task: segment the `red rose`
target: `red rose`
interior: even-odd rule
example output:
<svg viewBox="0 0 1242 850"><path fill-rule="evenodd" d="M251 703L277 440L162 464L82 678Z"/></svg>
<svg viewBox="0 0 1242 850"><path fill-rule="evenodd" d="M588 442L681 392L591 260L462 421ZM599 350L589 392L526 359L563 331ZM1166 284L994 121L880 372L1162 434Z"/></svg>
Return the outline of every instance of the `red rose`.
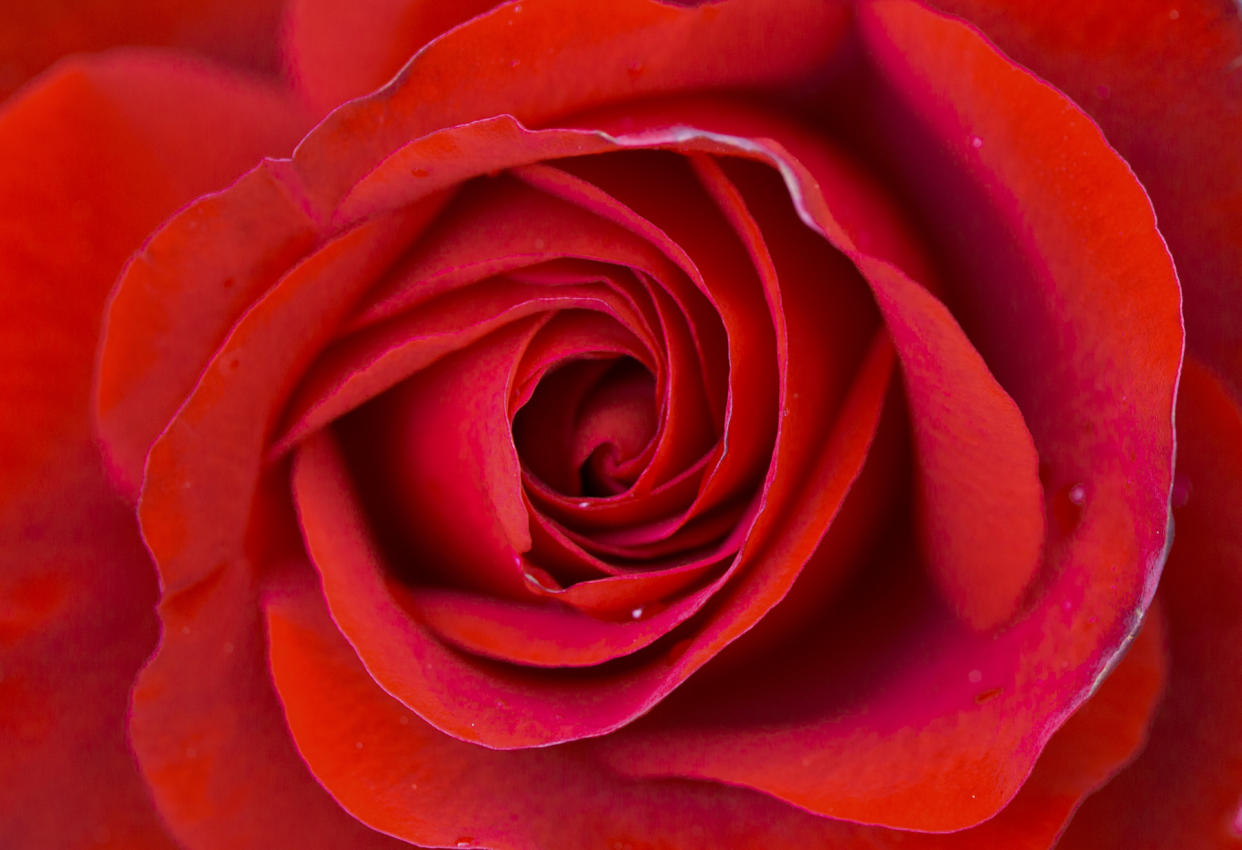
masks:
<svg viewBox="0 0 1242 850"><path fill-rule="evenodd" d="M197 5L175 13L135 0L125 10L25 11L9 32L13 94L0 114L4 518L0 677L5 747L0 834L11 847L929 847L1223 847L1241 839L1238 650L1242 642L1242 317L1237 306L1242 167L1230 128L1242 113L1242 29L1235 10L1142 5L1096 12L1026 4L727 0L699 6L625 0L600 11L570 0L470 3L446 11L412 0Z"/></svg>

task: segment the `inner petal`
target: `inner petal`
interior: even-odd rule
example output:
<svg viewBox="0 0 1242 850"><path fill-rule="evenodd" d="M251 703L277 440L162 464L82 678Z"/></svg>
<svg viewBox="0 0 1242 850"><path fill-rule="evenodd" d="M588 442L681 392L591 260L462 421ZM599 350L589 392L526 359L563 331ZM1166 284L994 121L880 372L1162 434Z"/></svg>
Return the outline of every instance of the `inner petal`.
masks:
<svg viewBox="0 0 1242 850"><path fill-rule="evenodd" d="M631 487L640 461L650 455L649 448L658 424L655 380L648 369L629 356L604 359L580 359L560 367L541 381L528 402L515 415L514 436L520 458L538 477L565 494L585 497L612 496Z"/></svg>

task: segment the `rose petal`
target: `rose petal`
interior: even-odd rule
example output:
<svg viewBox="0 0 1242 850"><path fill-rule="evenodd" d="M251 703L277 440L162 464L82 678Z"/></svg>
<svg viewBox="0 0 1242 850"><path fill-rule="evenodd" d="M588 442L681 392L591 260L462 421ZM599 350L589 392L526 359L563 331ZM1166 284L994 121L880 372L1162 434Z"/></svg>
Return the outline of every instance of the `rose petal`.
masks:
<svg viewBox="0 0 1242 850"><path fill-rule="evenodd" d="M1019 410L997 383L947 311L933 296L890 265L859 256L855 262L870 283L902 362L920 456L920 483L923 489L922 513L925 556L954 608L977 628L992 628L1011 616L1039 566L1043 540L1042 489L1037 477L1037 456ZM814 355L800 355L797 363Z"/></svg>
<svg viewBox="0 0 1242 850"><path fill-rule="evenodd" d="M944 836L892 831L817 817L747 789L675 780L629 781L613 773L577 745L502 753L463 743L438 732L376 687L330 622L314 585L304 578L289 582L270 598L266 610L271 670L299 751L343 807L371 826L420 844L489 847L499 850L538 850L549 847L641 847L655 839L676 847L834 847L842 850L892 848L923 850L1045 850L1082 794L1106 777L1109 767L1133 751L1145 728L1132 708L1137 694L1148 701L1161 682L1159 635L1145 628L1130 653L1099 691L1054 737L1019 796L997 817L975 830Z"/></svg>
<svg viewBox="0 0 1242 850"><path fill-rule="evenodd" d="M164 632L158 650L140 674L132 695L130 732L145 778L171 828L187 850L217 850L221 847L253 847L362 848L366 850L395 850L405 844L371 831L337 807L307 771L290 740L279 702L275 699L263 649L264 633L254 581L246 569L225 569L186 591L164 596L159 609Z"/></svg>
<svg viewBox="0 0 1242 850"><path fill-rule="evenodd" d="M96 384L100 436L121 484L130 492L138 491L148 450L193 388L209 358L222 342L239 315L282 273L313 248L316 233L281 180L278 170L265 163L244 175L224 193L202 197L160 229L126 267L108 305Z"/></svg>
<svg viewBox="0 0 1242 850"><path fill-rule="evenodd" d="M596 17L582 14L578 0L525 0L509 3L460 27L419 53L382 93L339 110L299 147L295 160L315 210L333 210L353 184L402 144L439 129L504 114L532 124L621 97L647 96L701 88L735 89L774 85L821 72L848 30L849 5L818 0L792 0L776 9L766 0L748 0L693 9L677 8L649 0L626 0L611 6L607 40L601 40Z"/></svg>
<svg viewBox="0 0 1242 850"><path fill-rule="evenodd" d="M143 51L64 63L6 106L0 117L0 183L4 188L4 255L0 405L4 413L1 571L0 689L6 747L0 765L5 788L0 842L12 847L72 847L165 848L173 846L137 770L124 730L131 680L156 640L154 575L130 508L113 494L90 434L90 381L104 299L126 255L162 217L262 154L283 135L284 103L274 88L194 61ZM240 125L218 135L218 148L203 150L202 126ZM268 121L244 126L261 105Z"/></svg>
<svg viewBox="0 0 1242 850"><path fill-rule="evenodd" d="M1165 545L1172 380L1180 352L1176 278L1143 189L1090 121L1062 96L1004 58L967 26L908 3L880 1L866 5L863 28L877 77L858 84L883 141L875 147L897 175L912 187L911 207L921 215L929 240L941 247L945 301L1001 385L1021 408L1040 455L1045 490L1064 495L1080 484L1088 499L1115 486L1143 526L1140 548L1156 557Z"/></svg>
<svg viewBox="0 0 1242 850"><path fill-rule="evenodd" d="M1154 591L1165 548L1173 383L1179 358L1176 281L1141 189L1096 131L1065 100L999 56L967 28L908 3L867 5L864 30L879 64L898 86L920 92L892 105L884 87L859 85L867 107L944 123L932 136L950 140L959 157L909 177L950 209L928 226L946 244L957 244L962 223L992 226L991 219L957 201L976 173L955 163L984 160L999 176L985 186L1019 186L1023 207L999 206L1004 216L1016 216L1013 233L1043 233L1056 274L1034 275L1025 249L1014 254L1006 275L1022 283L998 289L994 276L965 262L980 257L976 240L960 246L962 273L953 284L969 289L972 323L962 325L1026 417L1053 483L1048 512L1059 521L1049 541L1035 605L1002 634L972 637L949 624L934 602L892 628L907 641L886 661L873 658L867 674L887 682L851 697L831 690L811 697L805 682L824 680L822 660L812 655L780 685L764 689L763 706L710 692L693 699L694 681L637 723L601 742L612 763L637 774L694 776L752 785L811 809L838 817L915 829L957 829L981 821L1001 808L1021 785L1048 735L1083 699L1126 641ZM791 166L783 170L806 221L819 223L820 193ZM965 670L1002 676L993 697L976 706ZM1063 380L1022 360L1035 350L1048 350L1047 362L1070 372ZM956 121L974 122L994 144L976 147ZM991 261L1000 262L1009 234L988 234ZM921 140L902 161L923 164L931 143ZM1068 494L1073 481L1084 482L1085 505L1075 505ZM903 145L913 132L905 124L886 134ZM1005 299L1031 297L1019 317ZM1084 232L1106 244L1084 251ZM825 633L823 647L847 639ZM973 86L975 80L1001 81L1004 86ZM1117 304L1126 305L1125 319L1114 318ZM1064 392L1076 384L1086 388L1080 396Z"/></svg>
<svg viewBox="0 0 1242 850"><path fill-rule="evenodd" d="M920 533L923 555L952 609L975 628L986 630L1010 620L1042 563L1044 535L1043 491L1038 476L1038 456L1020 410L997 382L943 304L892 266L868 260L859 262L861 271L869 279L902 363L918 455Z"/></svg>
<svg viewBox="0 0 1242 850"><path fill-rule="evenodd" d="M1233 224L1242 218L1242 156L1233 131L1242 119L1242 99L1238 92L1238 70L1242 63L1242 22L1234 5L1206 0L1143 0L1126 4L1121 15L1109 3L1082 8L1070 2L995 2L991 0L941 0L937 5L970 20L1014 58L1070 95L1100 126L1138 176L1152 200L1181 279L1189 350L1216 368L1237 399L1242 392L1242 300L1237 297L1237 281L1242 278L1242 243ZM1076 25L1064 25L1071 16Z"/></svg>
<svg viewBox="0 0 1242 850"><path fill-rule="evenodd" d="M364 94L388 81L421 47L457 25L497 5L497 0L457 0L451 3L431 3L420 0L369 0L365 4L338 0L292 0L286 6L283 33L284 60L307 102L321 115L345 101Z"/></svg>
<svg viewBox="0 0 1242 850"><path fill-rule="evenodd" d="M0 465L14 484L55 450L63 421L76 421L79 412L73 404L91 380L79 365L93 360L103 294L147 232L173 210L247 166L262 154L292 142L301 120L274 86L201 62L156 51L123 51L103 57L66 61L0 112L0 160L4 166L2 244L0 334L12 363L0 377L14 401L0 412ZM217 143L203 150L203 132L222 125L230 129L216 133ZM19 444L25 457L13 456Z"/></svg>
<svg viewBox="0 0 1242 850"><path fill-rule="evenodd" d="M428 209L413 208L393 217L374 220L330 241L293 268L237 323L205 369L192 394L151 449L139 511L145 539L157 563L166 594L189 586L237 558L243 552L265 449L294 381L335 323L351 308L353 301L395 257L424 223ZM158 266L156 278L168 286L175 267Z"/></svg>
<svg viewBox="0 0 1242 850"><path fill-rule="evenodd" d="M170 850L175 846L157 814L129 747L125 730L131 680L155 644L159 628L152 609L156 596L154 572L139 536L132 510L113 493L100 459L87 437L85 388L78 391L78 414L63 425L74 433L75 443L61 442L55 458L42 467L38 486L5 492L0 522L0 735L6 743L0 754L0 780L6 789L0 801L0 844L9 847L98 847ZM82 359L74 368L82 376L89 374L90 359ZM9 404L8 393L0 393L0 404Z"/></svg>
<svg viewBox="0 0 1242 850"><path fill-rule="evenodd" d="M418 583L442 583L483 590L496 596L523 599L528 595L525 578L516 565L518 554L530 550L531 540L516 448L512 436L507 406L517 360L547 317L537 315L511 323L480 340L427 366L334 430L342 442L369 520L394 546L409 563L398 564L402 579ZM318 536L318 529L305 527L308 540ZM295 482L300 508L304 496ZM295 468L304 468L300 456Z"/></svg>
<svg viewBox="0 0 1242 850"><path fill-rule="evenodd" d="M1242 715L1242 685L1236 673L1242 663L1242 411L1222 383L1194 359L1186 360L1178 408L1178 468L1174 494L1176 539L1158 594L1167 622L1170 668L1168 692L1151 727L1150 740L1137 761L1084 804L1059 846L1072 850L1109 846L1151 850L1170 846L1231 849L1242 839L1242 743L1238 735L1238 720Z"/></svg>
<svg viewBox="0 0 1242 850"><path fill-rule="evenodd" d="M155 0L76 0L72 3L59 2L20 4L8 8L0 26L0 55L5 58L0 70L0 100L8 96L14 89L64 56L101 51L118 46L160 46L191 51L250 71L271 72L277 70L276 39L280 9L280 0L263 0L239 5L228 0L192 0L171 4Z"/></svg>

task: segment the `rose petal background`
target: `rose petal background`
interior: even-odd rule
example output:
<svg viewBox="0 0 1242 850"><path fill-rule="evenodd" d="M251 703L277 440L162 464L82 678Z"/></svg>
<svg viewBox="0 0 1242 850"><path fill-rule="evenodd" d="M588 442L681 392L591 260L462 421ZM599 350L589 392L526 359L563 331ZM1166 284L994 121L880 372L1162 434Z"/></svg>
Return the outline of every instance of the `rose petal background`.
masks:
<svg viewBox="0 0 1242 850"><path fill-rule="evenodd" d="M0 469L5 485L0 511L0 597L0 723L6 743L0 778L6 789L0 809L0 838L10 847L172 848L129 749L125 727L131 679L154 646L158 625L151 607L156 598L155 575L129 506L114 492L92 437L89 398L94 355L105 299L125 258L166 214L234 174L259 155L284 151L297 137L274 86L207 63L158 51L129 51L63 62L4 105L0 118ZM223 126L234 128L209 152L202 151L201 138Z"/></svg>
<svg viewBox="0 0 1242 850"><path fill-rule="evenodd" d="M1200 142L1205 149L1220 162L1224 163L1226 169L1225 173L1234 173L1228 170L1231 162L1236 166L1237 159L1236 146L1228 144L1228 137L1220 134L1202 132L1202 127L1212 128L1218 126L1219 114L1218 109L1222 100L1219 90L1210 90L1212 86L1218 84L1221 78L1199 73L1199 68L1194 62L1177 62L1178 56L1167 56L1165 63L1150 63L1151 69L1161 68L1160 73L1164 73L1163 69L1172 66L1175 70L1187 72L1185 76L1177 77L1182 86L1177 93L1183 100L1193 101L1195 105L1187 111L1193 114L1193 118L1180 122L1166 122L1177 126L1171 131L1164 123L1151 120L1144 122L1134 118L1135 126L1143 128L1143 133L1149 133L1152 126L1160 125L1162 131L1185 135L1179 137L1181 141L1176 144L1170 145L1159 139L1153 143L1153 147L1159 147L1162 155L1167 151L1182 151L1194 147L1196 142ZM1217 240L1217 247L1225 250L1214 250L1211 245L1204 249L1197 251L1204 266L1215 270L1213 274L1205 276L1201 279L1212 280L1212 284L1204 284L1204 303L1208 303L1219 295L1227 298L1227 303L1220 304L1214 303L1210 309L1204 308L1202 322L1210 329L1206 336L1215 336L1226 341L1239 338L1235 335L1229 329L1230 304L1235 302L1227 297L1233 290L1229 286L1221 285L1220 281L1229 279L1227 269L1222 273L1215 265L1220 257L1228 256L1228 245L1221 244L1232 238L1227 234L1216 233L1209 236ZM1193 182L1198 175L1207 174L1210 170L1201 166L1202 160L1191 154L1181 164L1181 171L1169 179L1173 189L1179 190L1170 193L1178 198L1178 209L1182 211L1181 218L1189 223L1199 220L1205 198L1214 197L1209 193L1198 191L1196 187L1203 185ZM1194 697L1183 697L1192 705L1201 704L1199 700L1207 700L1211 701L1219 699L1218 692L1213 688L1228 686L1229 679L1217 675L1213 675L1212 671L1204 671L1201 678L1197 676L1187 677L1187 681L1200 682L1199 687L1204 689ZM22 610L29 608L37 612L41 610L45 613L49 610L47 601L56 595L53 591L49 597L47 590L39 588L38 583L23 587L15 592L15 596L27 601ZM73 403L51 398L47 404L53 412L38 415L44 418L34 420L38 422L46 422L65 429L62 433L69 434L73 428L62 424L64 420L58 419L57 410L66 412L66 416L71 419L73 415L67 412ZM1229 527L1229 519L1204 520L1204 527L1211 529L1197 539L1208 541L1225 541L1229 539L1220 529ZM1206 633L1198 617L1193 615L1189 616L1175 617L1173 621L1175 629L1181 628L1185 634L1198 635ZM1226 439L1232 440L1227 427L1214 428L1204 428L1209 437L1197 445L1230 445L1230 442L1220 442L1223 433ZM1150 771L1147 775L1151 781L1150 790L1143 793L1163 793L1167 788L1164 775L1156 771ZM1117 791L1116 803L1114 802L1111 816L1119 819L1126 814L1134 814L1134 807L1130 805L1128 813L1126 805L1120 802L1128 791ZM35 317L51 312L50 308L22 304L22 316ZM26 529L41 526L48 529L56 528L56 523L50 520L38 521L24 521L19 527ZM1226 782L1221 782L1221 774L1216 774L1204 779L1208 787L1218 790L1229 787ZM1223 555L1218 553L1218 562L1224 565L1237 562L1228 560L1236 553L1228 544L1220 544L1223 548ZM76 332L65 335L72 348L80 343L85 348L84 339L92 339L94 335L88 334L85 338ZM67 529L65 532L49 531L45 539L49 541L62 541L52 544L59 548L68 534ZM64 824L53 824L51 818L39 816L44 818L40 828L53 830L66 828ZM1206 765L1214 766L1219 763L1211 758L1199 758L1190 769L1200 768ZM1183 721L1171 720L1163 728L1173 730L1173 734L1178 734L1182 727ZM32 445L28 442L15 441L9 445L18 447L17 457L21 457L23 451ZM118 692L118 684L114 682L104 687L112 696L114 707ZM1131 59L1128 67L1121 67L1121 76L1133 76L1135 61ZM125 761L126 756L115 749L115 742L111 751L112 755L105 759L105 763L110 763L108 759L115 758ZM41 396L24 390L19 396L25 401L36 400ZM1227 500L1223 502L1215 501L1201 502L1192 506L1198 510L1205 505L1215 505L1228 504ZM1212 492L1217 485L1211 484L1211 476L1207 475L1204 479L1210 483L1200 485L1206 492ZM1203 587L1200 583L1198 573L1195 573L1195 578L1186 580L1188 585L1197 588ZM1230 728L1229 724L1230 714L1222 712L1220 721L1226 730ZM67 355L64 363L76 362L79 370L83 368L83 362L73 360L80 355ZM1161 829L1176 830L1180 824L1166 822L1161 825ZM1199 600L1191 607L1195 612L1205 610L1203 600ZM120 664L120 668L124 668L127 664L134 662L134 649L129 649L129 660ZM96 477L94 485L85 481L81 486L88 490L98 486L100 478ZM1192 186L1181 193L1180 186L1186 183L1185 176L1191 177ZM1228 362L1230 357L1228 350L1217 358L1217 362ZM1050 56L1055 57L1059 55L1057 49L1051 49L1042 55L1046 58ZM46 486L48 492L62 492L59 487L50 483ZM1214 215L1210 220L1229 221L1228 215ZM1204 461L1201 467L1207 474L1213 471L1208 462ZM1145 36L1145 40L1135 38L1135 44L1149 44L1153 42ZM1137 97L1143 99L1142 84L1136 84ZM1150 816L1153 809L1158 811L1159 807L1144 808L1141 813ZM1106 43L1105 39L1088 40L1088 45ZM149 639L149 635L132 643L130 647L136 647L144 640ZM1186 16L1186 20L1195 21L1194 13L1183 12ZM84 818L81 824L76 824L73 828L84 828L89 818ZM102 629L99 634L112 634L111 626ZM1223 329L1212 330L1213 323L1219 321ZM1222 422L1232 421L1220 413L1217 418ZM1213 839L1220 839L1222 834L1218 831L1211 834ZM1223 601L1219 601L1217 597L1212 597L1212 602L1218 602L1222 607L1227 604ZM140 805L135 811L140 822L142 809ZM1168 13L1162 6L1158 14L1167 17ZM120 782L121 789L120 793L133 793L124 790L127 786ZM83 298L81 303L89 307L90 298ZM1226 618L1221 620L1221 628L1225 628L1225 623L1232 622ZM1004 30L1004 21L999 21L997 30ZM54 504L60 500L61 496L52 496L51 500ZM1206 649L1201 653L1196 653L1197 659L1206 656ZM1109 815L1105 815L1097 823L1106 823ZM28 516L35 516L39 511L32 508ZM116 548L122 550L128 544L118 543ZM1151 32L1171 32L1171 30L1163 30L1156 28ZM41 811L36 804L30 807L32 811ZM129 532L117 531L122 539ZM1211 451L1204 451L1203 457L1211 457ZM65 687L70 686L72 682L67 681L59 685ZM1214 409L1223 410L1222 404L1216 404ZM1176 704L1178 691L1174 689L1174 701ZM135 592L135 598L141 598L142 592ZM1158 193L1152 193L1156 195L1158 209L1160 205ZM109 502L111 497L103 497L103 503ZM1238 102L1224 97L1224 102ZM1149 98L1152 103L1157 102L1161 99ZM55 476L51 476L50 481L60 480ZM123 846L136 846L132 841ZM89 480L94 473L84 475ZM1204 81L1208 81L1206 86L1198 85ZM1228 800L1220 798L1223 806ZM1192 329L1192 348L1195 339ZM75 369L69 368L67 372L72 374ZM1157 16L1153 14L1148 17L1154 20ZM1187 96L1187 92L1193 92L1193 97ZM1078 49L1085 49L1084 45L1078 45ZM1227 55L1228 51L1223 49L1222 55ZM61 316L57 315L56 321L61 321ZM83 462L84 467L89 466L89 462ZM1115 24L1111 17L1108 24ZM1231 373L1237 375L1236 367ZM1202 93L1205 88L1209 90L1206 94ZM89 372L80 372L84 377ZM1184 456L1189 456L1184 447ZM1101 63L1092 67L1103 67ZM1100 94L1101 99L1109 99ZM0 667L0 672L8 668ZM1107 121L1102 120L1105 124L1108 130ZM1160 182L1158 173L1156 183ZM1234 238L1230 244L1237 243ZM1219 320L1211 317L1221 316ZM65 550L59 549L63 556ZM1098 87L1094 92L1099 95ZM1183 537L1178 540L1192 539ZM1023 20L1032 20L1029 16ZM1082 86L1089 86L1085 81ZM1194 239L1187 239L1189 244ZM17 311L10 314L17 316ZM14 575L21 575L18 570ZM104 508L105 515L109 509ZM1205 237L1205 241L1209 241L1209 237ZM1177 19L1169 18L1170 22ZM1185 10L1185 4L1180 6ZM1049 20L1055 20L1050 15ZM1043 36L1049 36L1046 31ZM1090 110L1094 113L1100 110ZM93 316L88 321L94 321ZM1210 444L1211 440L1218 441ZM32 470L35 464L31 463ZM1218 824L1226 821L1217 821ZM1022 831L1023 836L1028 834ZM1221 201L1227 203L1228 199ZM1229 63L1224 63L1227 68ZM1175 172L1170 170L1170 175ZM1237 480L1236 474L1233 481ZM31 374L27 371L23 374ZM1230 814L1226 811L1226 817ZM1176 647L1176 636L1174 646ZM36 819L32 817L31 822ZM670 825L670 830L674 828Z"/></svg>
<svg viewBox="0 0 1242 850"><path fill-rule="evenodd" d="M49 0L45 2L8 4L0 21L0 100L10 95L15 89L66 55L101 51L118 46L153 46L188 52L258 73L275 75L279 65L278 34L283 0L179 0L173 4L162 0Z"/></svg>

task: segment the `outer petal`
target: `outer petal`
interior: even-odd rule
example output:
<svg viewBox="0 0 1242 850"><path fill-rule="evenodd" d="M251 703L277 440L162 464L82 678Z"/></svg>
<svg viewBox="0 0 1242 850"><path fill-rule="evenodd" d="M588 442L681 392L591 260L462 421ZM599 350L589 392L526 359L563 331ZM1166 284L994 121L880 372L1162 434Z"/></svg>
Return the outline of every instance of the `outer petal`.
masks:
<svg viewBox="0 0 1242 850"><path fill-rule="evenodd" d="M159 627L152 609L156 596L153 568L141 542L132 509L114 494L88 437L84 397L78 397L81 413L67 427L76 439L60 443L56 460L40 469L40 484L27 487L19 500L7 492L0 514L0 741L0 786L0 846L15 848L114 848L118 850L171 850L175 845L165 831L136 765L125 733L128 698L134 675L154 645ZM89 359L74 364L79 374L89 374ZM20 402L0 391L0 406ZM0 370L9 366L0 356Z"/></svg>
<svg viewBox="0 0 1242 850"><path fill-rule="evenodd" d="M839 850L1045 850L1082 793L1106 777L1110 766L1130 755L1142 735L1147 717L1133 714L1133 699L1148 702L1162 682L1158 632L1143 632L1129 655L1089 703L1054 738L1017 799L997 817L975 830L947 835L898 832L816 817L747 789L678 780L627 780L595 761L577 745L503 753L467 744L436 731L374 685L329 619L313 581L302 575L285 583L267 604L269 652L274 679L298 749L345 808L373 827L424 845L533 850L560 847L696 850L700 848L829 847Z"/></svg>
<svg viewBox="0 0 1242 850"><path fill-rule="evenodd" d="M734 90L816 80L831 61L848 29L848 5L830 0L790 0L776 9L766 0L742 0L687 9L648 0L628 0L610 5L605 30L596 15L584 14L580 0L525 0L512 2L478 18L420 52L390 84L374 96L339 109L296 151L295 166L307 184L309 201L320 211L333 209L346 191L378 162L406 142L442 128L507 113L532 126L575 111L622 99L705 89Z"/></svg>
<svg viewBox="0 0 1242 850"><path fill-rule="evenodd" d="M310 107L320 115L352 98L367 93L388 81L421 47L462 22L498 5L498 0L456 0L442 3L431 0L371 0L361 3L348 0L291 0L286 7L283 43L285 63Z"/></svg>
<svg viewBox="0 0 1242 850"><path fill-rule="evenodd" d="M1237 671L1242 670L1242 410L1216 378L1194 360L1187 360L1178 410L1178 483L1175 489L1176 540L1158 595L1167 616L1170 677L1168 692L1153 724L1149 743L1137 761L1084 805L1059 846L1065 850L1161 850L1175 846L1208 850L1236 848L1242 840L1242 683Z"/></svg>
<svg viewBox="0 0 1242 850"><path fill-rule="evenodd" d="M9 104L0 115L0 322L0 403L3 453L0 500L0 735L6 743L0 755L0 843L9 848L172 848L132 757L124 728L130 687L157 636L154 575L130 508L113 493L91 437L89 390L100 313L116 271L147 230L178 205L239 169L269 145L273 127L266 123L249 139L239 130L205 154L196 131L205 122L232 122L257 100L279 115L279 96L251 81L196 63L147 52L120 54L62 65Z"/></svg>
<svg viewBox="0 0 1242 850"><path fill-rule="evenodd" d="M85 365L93 360L104 296L128 255L161 219L196 195L232 178L263 154L279 150L295 139L301 123L276 88L198 61L154 51L131 51L64 63L0 112L0 307L0 340L11 365L0 374L0 386L17 401L0 410L0 467L5 481L15 487L56 448L66 422L76 421L91 378ZM201 140L209 133L216 141L205 150Z"/></svg>
<svg viewBox="0 0 1242 850"><path fill-rule="evenodd" d="M0 25L0 99L65 55L99 51L115 46L149 45L185 49L243 68L270 73L277 67L276 36L281 0L253 0L243 3L225 0L102 0L51 0L47 2L6 4Z"/></svg>
<svg viewBox="0 0 1242 850"><path fill-rule="evenodd" d="M1120 7L1107 3L1082 5L1071 0L939 0L935 5L970 19L1010 55L1073 97L1100 125L1112 144L1123 154L1148 191L1177 264L1184 291L1189 350L1217 369L1236 399L1242 398L1242 241L1238 236L1238 222L1242 220L1242 87L1242 17L1236 3L1213 0L1137 0Z"/></svg>
<svg viewBox="0 0 1242 850"><path fill-rule="evenodd" d="M164 630L159 651L144 668L133 691L131 737L145 777L178 840L189 850L281 848L391 850L403 845L367 829L337 807L309 775L292 746L275 699L263 653L264 636L258 598L250 576L242 569L223 570L188 591L163 598L159 609ZM279 518L272 516L269 524L278 526Z"/></svg>
<svg viewBox="0 0 1242 850"><path fill-rule="evenodd" d="M62 64L6 106L0 119L0 329L0 470L0 538L1 702L4 728L2 842L6 847L171 847L130 754L125 729L129 688L156 639L154 575L130 509L112 493L91 436L89 387L104 300L125 258L158 222L188 200L238 174L261 156L293 141L300 119L274 87L183 57L148 51L131 51ZM201 140L210 133L217 143L205 149Z"/></svg>

